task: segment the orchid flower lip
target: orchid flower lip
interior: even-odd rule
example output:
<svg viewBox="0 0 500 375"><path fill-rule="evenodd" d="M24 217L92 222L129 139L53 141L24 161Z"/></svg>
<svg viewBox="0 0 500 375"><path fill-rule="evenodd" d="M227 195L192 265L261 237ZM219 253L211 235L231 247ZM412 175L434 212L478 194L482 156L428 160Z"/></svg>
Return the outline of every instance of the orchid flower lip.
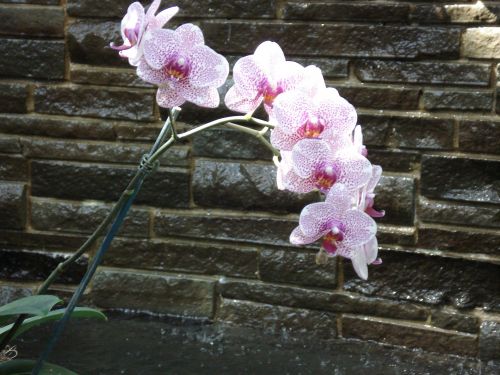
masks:
<svg viewBox="0 0 500 375"><path fill-rule="evenodd" d="M317 166L313 176L315 183L316 187L321 191L325 193L334 185L338 178L338 174L334 165L322 163Z"/></svg>

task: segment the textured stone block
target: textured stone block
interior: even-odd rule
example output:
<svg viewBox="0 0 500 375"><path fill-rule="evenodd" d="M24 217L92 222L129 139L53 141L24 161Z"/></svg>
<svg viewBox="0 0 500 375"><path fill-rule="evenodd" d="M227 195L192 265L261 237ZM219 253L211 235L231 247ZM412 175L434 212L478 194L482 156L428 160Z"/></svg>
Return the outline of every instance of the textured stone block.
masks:
<svg viewBox="0 0 500 375"><path fill-rule="evenodd" d="M213 207L236 208L248 210L253 209L279 211L298 212L307 204L317 200L318 196L316 193L301 195L286 191L278 190L276 183L276 167L272 164L267 165L252 163L219 162L207 160L196 160L192 184L194 201L198 206Z"/></svg>
<svg viewBox="0 0 500 375"><path fill-rule="evenodd" d="M499 154L500 152L500 121L487 121L465 120L459 122L459 149L464 151Z"/></svg>
<svg viewBox="0 0 500 375"><path fill-rule="evenodd" d="M80 86L40 86L35 89L35 111L42 113L71 115L108 118L129 120L150 121L156 120L154 113L154 92L150 91L127 89L103 88Z"/></svg>
<svg viewBox="0 0 500 375"><path fill-rule="evenodd" d="M378 226L377 237L379 244L393 245L412 246L416 244L416 228L412 226L389 225L382 223L378 222L381 219L377 219L377 226Z"/></svg>
<svg viewBox="0 0 500 375"><path fill-rule="evenodd" d="M382 176L380 181L375 190L376 195L375 202L375 207L386 211L385 217L376 220L382 223L391 223L401 225L413 225L415 205L414 200L415 184L414 179L410 177L390 176Z"/></svg>
<svg viewBox="0 0 500 375"><path fill-rule="evenodd" d="M27 297L33 294L32 289L22 284L10 284L12 283L6 284L0 283L0 306L4 305L18 299L22 298Z"/></svg>
<svg viewBox="0 0 500 375"><path fill-rule="evenodd" d="M60 0L2 0L3 3L7 3L24 4L33 4L52 5L58 5L60 4Z"/></svg>
<svg viewBox="0 0 500 375"><path fill-rule="evenodd" d="M143 271L137 272L101 268L96 274L92 285L91 294L93 300L97 306L105 308L125 308L133 310L205 319L209 319L213 317L214 294L215 281L211 278L199 276L163 274Z"/></svg>
<svg viewBox="0 0 500 375"><path fill-rule="evenodd" d="M417 62L385 61L380 60L376 61L360 61L354 64L355 75L361 80L365 82L389 82L408 83L431 84L462 85L475 86L489 86L491 71L489 64L480 64L445 62Z"/></svg>
<svg viewBox="0 0 500 375"><path fill-rule="evenodd" d="M462 37L463 51L464 57L471 58L494 59L500 58L500 27L480 27L476 28L472 28L466 29Z"/></svg>
<svg viewBox="0 0 500 375"><path fill-rule="evenodd" d="M404 150L393 150L373 149L368 146L368 159L373 163L371 164L381 165L384 171L411 172L419 168L420 164L420 153L414 151Z"/></svg>
<svg viewBox="0 0 500 375"><path fill-rule="evenodd" d="M349 315L345 315L342 320L342 333L344 337L366 340L373 340L385 343L404 346L412 348L421 348L431 352L450 353L468 356L475 356L477 353L477 336L472 334L449 331L437 328L432 328L426 325L421 324L400 322L368 317L358 317Z"/></svg>
<svg viewBox="0 0 500 375"><path fill-rule="evenodd" d="M500 215L497 206L479 206L458 202L434 201L429 200L424 197L419 197L419 216L423 221L450 224L457 224L467 226L489 227L496 228L500 228Z"/></svg>
<svg viewBox="0 0 500 375"><path fill-rule="evenodd" d="M60 37L64 37L64 11L62 7L33 6L25 7L6 6L0 4L0 12L3 17L3 22L0 34L15 35L43 36Z"/></svg>
<svg viewBox="0 0 500 375"><path fill-rule="evenodd" d="M28 178L28 163L26 159L22 157L11 155L13 156L0 155L0 180L26 181Z"/></svg>
<svg viewBox="0 0 500 375"><path fill-rule="evenodd" d="M152 87L154 86L141 80L137 75L135 69L125 68L96 67L90 65L72 64L70 68L71 70L71 81L75 83L94 85L117 86L146 87Z"/></svg>
<svg viewBox="0 0 500 375"><path fill-rule="evenodd" d="M445 329L471 333L476 334L478 331L479 323L479 319L475 316L464 314L456 310L448 308L441 309L437 309L432 311L431 325Z"/></svg>
<svg viewBox="0 0 500 375"><path fill-rule="evenodd" d="M498 293L499 276L500 266L484 262L480 262L418 254L390 251L381 251L380 255L384 264L374 267L370 267L370 275L367 281L360 280L354 273L351 266L344 268L345 281L344 286L345 290L378 297L436 305L450 304L458 308L471 308L477 306L496 311L500 311L500 297Z"/></svg>
<svg viewBox="0 0 500 375"><path fill-rule="evenodd" d="M379 110L384 109L389 109L412 110L418 109L420 89L374 87L364 85L362 86L334 86L339 92L339 94L345 98L357 108L371 108Z"/></svg>
<svg viewBox="0 0 500 375"><path fill-rule="evenodd" d="M205 211L201 212L193 211L183 213L179 212L166 212L158 211L155 216L154 225L155 234L159 236L177 236L207 239L212 239L236 241L265 244L289 246L289 236L291 232L297 225L298 221L278 216L274 217L248 213L244 214L225 215Z"/></svg>
<svg viewBox="0 0 500 375"><path fill-rule="evenodd" d="M104 219L111 210L111 205L105 205L101 203L93 202L84 202L80 203L36 198L32 198L31 203L31 224L36 230L55 231L73 232L80 233L92 233ZM147 237L149 232L149 212L146 210L133 208L129 212L119 233L123 236L142 237Z"/></svg>
<svg viewBox="0 0 500 375"><path fill-rule="evenodd" d="M27 207L26 196L26 184L7 182L2 181L0 184L0 228L19 229L24 228L26 223L26 211Z"/></svg>
<svg viewBox="0 0 500 375"><path fill-rule="evenodd" d="M52 233L40 232L27 232L20 230L7 230L0 230L0 243L6 246L12 246L16 248L28 248L44 250L50 250L71 252L79 248L81 244L83 244L87 238L87 236L71 234Z"/></svg>
<svg viewBox="0 0 500 375"><path fill-rule="evenodd" d="M427 197L474 202L500 203L500 162L492 160L480 159L469 159L461 157L447 156L442 157L438 156L424 156L422 160L421 185L421 194Z"/></svg>
<svg viewBox="0 0 500 375"><path fill-rule="evenodd" d="M337 282L336 261L332 258L326 265L317 265L315 261L315 256L317 251L304 251L280 250L262 249L259 255L259 275L261 280L265 281L281 283L289 283L307 286L314 286L335 288Z"/></svg>
<svg viewBox="0 0 500 375"><path fill-rule="evenodd" d="M455 1L454 3L446 4L417 4L413 6L410 15L410 20L415 22L424 23L490 23L495 23L498 18L498 9L494 4L488 3L486 5L481 2L476 2L473 4L459 4Z"/></svg>
<svg viewBox="0 0 500 375"><path fill-rule="evenodd" d="M453 146L453 131L454 121L452 120L430 117L409 117L394 115L385 115L359 114L358 123L362 125L363 129L364 143L368 146L372 145L377 146L382 146L394 148L442 149L451 149Z"/></svg>
<svg viewBox="0 0 500 375"><path fill-rule="evenodd" d="M2 135L2 137L0 140L0 151L1 153L10 154L20 154L22 150L21 151L21 146L18 137L13 137Z"/></svg>
<svg viewBox="0 0 500 375"><path fill-rule="evenodd" d="M334 58L336 59L317 57L316 56L312 58L302 57L294 57L293 60L304 66L314 65L321 69L323 76L327 78L347 78L349 75L349 66L348 68L349 61L348 59Z"/></svg>
<svg viewBox="0 0 500 375"><path fill-rule="evenodd" d="M485 360L489 360L493 359L496 360L500 359L500 322L490 320L486 320L481 323L480 329L479 342L479 355L481 359Z"/></svg>
<svg viewBox="0 0 500 375"><path fill-rule="evenodd" d="M112 255L104 260L105 265L116 267L145 269L149 270L206 274L253 278L257 277L258 265L258 253L256 248L243 248L239 246L226 246L200 242L175 240L175 241L116 239L113 243L110 251Z"/></svg>
<svg viewBox="0 0 500 375"><path fill-rule="evenodd" d="M442 110L465 111L491 111L493 106L493 96L492 92L486 91L453 91L434 90L430 91L424 91L423 98L423 102L425 109L432 110Z"/></svg>
<svg viewBox="0 0 500 375"><path fill-rule="evenodd" d="M287 55L321 55L369 57L388 57L415 58L424 56L458 57L460 30L454 28L428 27L424 28L408 26L349 25L310 23L297 24L291 23L271 23L259 21L255 22L236 21L210 22L202 21L201 26L203 30L208 44L220 52L227 53L248 53L253 52L257 44L254 40L277 40ZM253 36L251 41L247 38L248 34Z"/></svg>
<svg viewBox="0 0 500 375"><path fill-rule="evenodd" d="M0 65L2 68L0 71L0 76L54 80L63 80L65 69L64 54L64 40L38 40L16 39L6 39L2 38L0 41Z"/></svg>
<svg viewBox="0 0 500 375"><path fill-rule="evenodd" d="M272 333L280 334L285 331L295 334L301 334L314 335L320 338L330 339L336 337L336 316L331 313L319 311L292 308L239 300L233 299L221 299L217 311L216 319L241 326L258 327Z"/></svg>
<svg viewBox="0 0 500 375"><path fill-rule="evenodd" d="M27 85L23 84L13 83L0 83L0 112L21 113L27 113L27 105L26 103L28 95L28 90Z"/></svg>
<svg viewBox="0 0 500 375"><path fill-rule="evenodd" d="M129 167L120 167L108 165L44 161L32 161L32 195L68 199L92 199L108 201L116 201L135 173L136 169ZM146 180L137 197L136 203L148 204L163 207L187 207L189 203L189 172L182 169L160 169Z"/></svg>
<svg viewBox="0 0 500 375"><path fill-rule="evenodd" d="M47 252L40 250L36 250L0 247L0 278L9 280L30 281L38 281L45 280L58 264L66 260L70 256L66 253L58 252ZM56 283L70 284L79 283L86 271L88 263L88 259L84 256L74 263L63 273L56 279Z"/></svg>
<svg viewBox="0 0 500 375"><path fill-rule="evenodd" d="M103 120L62 118L53 117L49 118L45 116L36 115L20 116L9 114L0 114L0 130L4 133L27 135L67 138L98 139L99 140L115 140L116 136L113 122L108 120Z"/></svg>
<svg viewBox="0 0 500 375"><path fill-rule="evenodd" d="M360 4L345 1L341 2L300 2L294 1L285 3L283 9L283 18L294 20L307 20L330 21L334 20L343 21L357 21L361 19L366 22L368 21L381 22L406 22L408 18L411 7L407 4L387 3L389 4L379 3L364 3Z"/></svg>

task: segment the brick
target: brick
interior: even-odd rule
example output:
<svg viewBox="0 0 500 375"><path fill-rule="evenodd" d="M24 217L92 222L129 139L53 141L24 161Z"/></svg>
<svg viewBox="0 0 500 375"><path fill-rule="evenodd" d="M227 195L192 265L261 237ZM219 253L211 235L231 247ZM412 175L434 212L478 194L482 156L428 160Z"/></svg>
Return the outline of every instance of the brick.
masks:
<svg viewBox="0 0 500 375"><path fill-rule="evenodd" d="M0 41L0 65L2 69L0 72L0 76L54 80L63 80L65 69L64 54L64 40L37 40L15 39L6 39L2 38Z"/></svg>
<svg viewBox="0 0 500 375"><path fill-rule="evenodd" d="M33 4L52 5L59 5L60 1L61 0L2 0L3 3L7 3L24 4Z"/></svg>
<svg viewBox="0 0 500 375"><path fill-rule="evenodd" d="M274 216L267 216L249 213L243 214L227 214L213 213L209 211L198 212L194 211L182 212L170 212L158 211L155 216L154 223L154 231L156 235L165 237L174 236L187 237L203 239L212 239L275 245L289 246L289 236L291 232L298 224L298 220L291 220L285 217Z"/></svg>
<svg viewBox="0 0 500 375"><path fill-rule="evenodd" d="M150 91L127 89L123 89L77 86L40 86L35 89L35 111L41 113L71 115L95 117L128 120L151 121L156 120L153 104L154 102L154 93Z"/></svg>
<svg viewBox="0 0 500 375"><path fill-rule="evenodd" d="M419 197L419 215L420 219L426 222L442 223L447 224L456 224L468 226L500 228L500 217L497 206L491 205L485 205L479 206L475 204L470 204L459 202L436 201L430 200L424 197Z"/></svg>
<svg viewBox="0 0 500 375"><path fill-rule="evenodd" d="M385 115L363 114L358 115L358 123L362 125L363 129L364 143L368 146L382 146L394 148L440 149L451 149L453 145L454 120L450 119L443 119L435 117L410 117L395 115Z"/></svg>
<svg viewBox="0 0 500 375"><path fill-rule="evenodd" d="M465 24L476 23L493 23L497 22L498 14L498 8L489 4L486 5L481 2L477 2L474 4L457 4L456 2L452 4L440 5L432 4L418 4L412 7L412 10L410 14L410 20L415 22L424 23L461 23Z"/></svg>
<svg viewBox="0 0 500 375"><path fill-rule="evenodd" d="M113 142L89 142L65 140L57 140L33 138L26 138L21 141L23 146L24 156L31 158L36 158L58 160L70 160L83 161L132 164L139 165L142 156L150 151L152 144L129 143ZM189 163L188 156L189 151L186 146L174 146L159 159L162 166L182 166L186 167Z"/></svg>
<svg viewBox="0 0 500 375"><path fill-rule="evenodd" d="M340 95L346 99L357 108L371 108L379 110L387 109L413 110L418 109L420 90L418 89L402 88L389 88L383 87L362 85L364 86L333 86L338 90Z"/></svg>
<svg viewBox="0 0 500 375"><path fill-rule="evenodd" d="M0 112L19 113L27 113L27 106L26 102L28 97L28 90L27 85L23 84L13 83L0 83Z"/></svg>
<svg viewBox="0 0 500 375"><path fill-rule="evenodd" d="M24 249L0 247L0 278L9 280L30 281L40 281L45 280L56 267L60 263L66 260L71 255L61 252L46 252L38 248L32 249ZM84 256L69 266L67 270L56 279L56 283L69 284L74 284L79 283L86 271L88 263L88 258Z"/></svg>
<svg viewBox="0 0 500 375"><path fill-rule="evenodd" d="M164 2L159 10L175 5L179 6L180 10L177 16L184 17L249 18L273 18L275 13L275 1L259 0L237 0L229 2L219 1L179 0L175 2ZM73 16L94 17L123 17L130 2L129 0L105 0L101 1L91 0L68 0L68 13ZM142 1L143 5L149 5L151 2Z"/></svg>
<svg viewBox="0 0 500 375"><path fill-rule="evenodd" d="M442 309L437 309L432 311L432 315L431 324L434 326L445 329L458 331L472 333L474 334L478 332L479 323L479 319L474 316L465 314L453 309L449 308L444 308Z"/></svg>
<svg viewBox="0 0 500 375"><path fill-rule="evenodd" d="M0 212L3 212L0 216L0 228L19 229L23 229L26 224L26 212L27 208L26 195L26 185L21 183L8 182L0 181Z"/></svg>
<svg viewBox="0 0 500 375"><path fill-rule="evenodd" d="M44 231L58 231L91 234L105 218L107 214L111 211L111 205L105 205L101 203L93 202L72 202L35 198L31 198L31 224L34 229ZM128 214L119 233L123 236L140 237L147 237L149 232L149 213L147 210L132 208Z"/></svg>
<svg viewBox="0 0 500 375"><path fill-rule="evenodd" d="M22 284L8 283L10 284L3 285L0 282L0 305L2 306L6 304L14 301L21 298L27 297L33 294L33 290L27 286Z"/></svg>
<svg viewBox="0 0 500 375"><path fill-rule="evenodd" d="M27 248L43 250L50 250L71 252L76 250L84 243L88 236L81 235L57 233L35 232L27 232L20 230L8 230L0 230L0 243L5 246L9 246L17 248Z"/></svg>
<svg viewBox="0 0 500 375"><path fill-rule="evenodd" d="M347 78L349 74L349 60L345 59L335 58L336 59L317 57L316 56L312 58L298 57L294 57L293 60L304 66L314 65L321 69L322 73L325 78Z"/></svg>
<svg viewBox="0 0 500 375"><path fill-rule="evenodd" d="M0 11L4 20L0 34L13 35L18 35L64 37L64 11L62 7L33 6L25 7L6 6L0 4Z"/></svg>
<svg viewBox="0 0 500 375"><path fill-rule="evenodd" d="M254 40L273 40L279 43L287 55L292 55L296 54L309 56L320 55L330 55L342 57L394 57L415 58L423 56L439 56L454 57L458 56L460 30L437 27L429 27L423 28L408 26L392 26L317 24L311 23L298 24L292 23L271 23L256 21L249 22L239 21L210 22L202 21L201 26L203 30L208 44L220 52L227 53L252 53L257 45ZM249 44L248 35L253 35L253 41Z"/></svg>
<svg viewBox="0 0 500 375"><path fill-rule="evenodd" d="M465 120L459 121L459 149L463 151L498 154L500 153L500 122L495 121Z"/></svg>
<svg viewBox="0 0 500 375"><path fill-rule="evenodd" d="M18 137L13 137L2 135L2 137L0 140L0 151L1 153L10 154L20 154L22 150L21 151L21 146Z"/></svg>
<svg viewBox="0 0 500 375"><path fill-rule="evenodd" d="M370 296L437 306L447 304L459 309L478 307L494 311L500 311L500 300L498 292L499 265L484 262L442 257L407 252L387 251L382 250L378 252L383 261L381 265L370 267L370 275L367 282L358 278L349 264L344 269L344 289L350 292L363 294Z"/></svg>
<svg viewBox="0 0 500 375"><path fill-rule="evenodd" d="M22 157L13 155L11 156L1 155L0 158L0 180L22 181L26 181L28 178L28 165L27 160Z"/></svg>
<svg viewBox="0 0 500 375"><path fill-rule="evenodd" d="M377 223L378 227L377 237L379 244L393 245L412 246L416 244L416 228L412 226L390 225L382 223ZM377 219L378 222L381 219Z"/></svg>
<svg viewBox="0 0 500 375"><path fill-rule="evenodd" d="M144 271L134 272L101 268L96 274L93 281L91 295L96 305L105 308L126 308L132 310L206 319L212 318L213 314L215 280L201 276L163 274Z"/></svg>
<svg viewBox="0 0 500 375"><path fill-rule="evenodd" d="M81 163L46 161L32 161L32 196L51 197L65 199L93 199L107 201L116 201L121 193L126 187L136 171L136 168L106 165ZM136 203L153 205L161 207L187 207L189 203L189 172L182 169L166 169L161 168L147 179L136 199Z"/></svg>
<svg viewBox="0 0 500 375"><path fill-rule="evenodd" d="M71 67L71 81L75 83L94 85L113 86L142 87L152 87L154 86L141 80L137 75L134 69L126 68L95 67L90 65L72 64Z"/></svg>
<svg viewBox="0 0 500 375"><path fill-rule="evenodd" d="M414 201L415 185L414 179L411 177L389 176L382 176L378 185L375 190L376 195L375 204L375 208L385 210L386 216L376 220L382 223L391 223L401 225L413 225L415 205Z"/></svg>
<svg viewBox="0 0 500 375"><path fill-rule="evenodd" d="M462 49L464 57L484 59L496 59L500 58L500 27L480 27L476 28L470 28L466 29L462 37Z"/></svg>
<svg viewBox="0 0 500 375"><path fill-rule="evenodd" d="M236 246L226 246L217 244L189 241L171 240L167 241L159 240L145 240L115 239L111 247L112 256L104 259L104 265L115 267L144 269L148 270L189 273L197 273L209 275L220 275L253 278L257 277L258 263L258 249Z"/></svg>
<svg viewBox="0 0 500 375"><path fill-rule="evenodd" d="M259 260L259 275L261 280L278 283L290 283L305 286L329 287L334 288L336 285L337 274L336 269L336 263L334 259L323 265L316 264L315 259L316 251L300 251L264 249L260 251Z"/></svg>
<svg viewBox="0 0 500 375"><path fill-rule="evenodd" d="M449 156L424 156L422 160L421 187L421 194L430 198L455 200L471 202L500 203L500 192L498 186L498 181L500 181L500 162L486 159L477 159Z"/></svg>
<svg viewBox="0 0 500 375"><path fill-rule="evenodd" d="M116 135L114 129L115 124L111 121L73 118L64 118L50 117L39 115L20 116L8 114L0 114L0 131L4 133L34 136L39 136L69 138L94 139L103 140L116 140Z"/></svg>
<svg viewBox="0 0 500 375"><path fill-rule="evenodd" d="M500 359L500 322L491 320L486 320L481 323L480 329L479 342L479 355L481 359L486 360L490 360L492 359L496 360Z"/></svg>
<svg viewBox="0 0 500 375"><path fill-rule="evenodd" d="M429 91L425 90L423 96L423 103L426 110L442 110L465 111L491 111L493 106L493 96L492 92L486 91L451 91L435 90Z"/></svg>
<svg viewBox="0 0 500 375"><path fill-rule="evenodd" d="M417 170L420 165L420 153L414 151L404 150L389 150L368 148L368 159L373 163L371 164L381 165L384 171L409 172Z"/></svg>
<svg viewBox="0 0 500 375"><path fill-rule="evenodd" d="M444 353L450 353L468 356L475 356L477 353L477 336L471 334L454 332L436 328L432 328L424 324L408 323L393 321L378 318L362 317L347 315L342 318L342 333L344 337L366 340L372 340L395 345L400 345L412 348L421 348L428 351Z"/></svg>
<svg viewBox="0 0 500 375"><path fill-rule="evenodd" d="M364 21L385 22L406 22L410 11L410 6L406 4L388 3L389 4L379 3L366 3L358 4L350 2L337 2L333 3L329 2L304 2L293 1L285 3L283 10L283 19L297 20L340 21L357 21L361 19Z"/></svg>
<svg viewBox="0 0 500 375"><path fill-rule="evenodd" d="M220 162L205 160L196 160L192 184L194 201L197 205L207 207L238 208L248 210L257 209L280 212L298 212L307 204L317 200L318 196L316 193L301 195L285 191L278 190L276 183L276 167L272 164L237 163L233 162Z"/></svg>
<svg viewBox="0 0 500 375"><path fill-rule="evenodd" d="M298 309L233 299L221 299L217 311L217 320L222 321L240 326L258 327L272 333L279 334L285 331L294 334L301 333L309 335L312 334L320 338L330 339L336 336L336 316L332 313L316 311L304 309Z"/></svg>
<svg viewBox="0 0 500 375"><path fill-rule="evenodd" d="M439 62L418 62L386 61L379 60L375 61L360 61L355 63L354 70L357 77L364 82L389 82L408 83L431 84L462 85L473 86L489 86L491 71L489 64L471 63Z"/></svg>
<svg viewBox="0 0 500 375"><path fill-rule="evenodd" d="M419 237L418 246L422 248L445 251L459 252L475 254L479 253L483 254L500 255L500 236L490 232L473 230L469 228L449 227L440 227L436 228L428 226L420 226L419 231Z"/></svg>

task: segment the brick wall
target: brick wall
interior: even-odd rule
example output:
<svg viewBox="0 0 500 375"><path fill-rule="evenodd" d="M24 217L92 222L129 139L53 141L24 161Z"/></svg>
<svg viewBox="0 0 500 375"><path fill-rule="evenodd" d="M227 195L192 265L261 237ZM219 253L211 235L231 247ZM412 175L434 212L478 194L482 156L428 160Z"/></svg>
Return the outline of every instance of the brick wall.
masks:
<svg viewBox="0 0 500 375"><path fill-rule="evenodd" d="M276 190L270 155L252 139L229 130L214 130L174 148L163 158L160 170L148 180L95 280L90 297L100 307L140 309L229 321L239 324L262 324L274 329L309 330L323 337L341 336L369 339L435 351L492 358L500 354L500 192L500 103L496 89L500 56L500 2L444 1L299 1L269 0L195 1L179 0L180 14L172 24L191 21L202 26L208 44L234 61L239 56L251 53L262 40L277 40L291 60L320 66L331 85L356 106L369 150L369 159L385 168L376 203L388 213L380 222L379 237L383 265L371 268L369 281L357 280L348 262L334 261L322 267L314 263L315 248L294 248L287 243L290 230L295 226L300 208L314 197L293 195ZM118 37L118 23L130 0L0 0L0 151L0 298L4 301L28 292L96 227L127 182L161 125L159 108L154 104L154 88L141 82L107 45ZM188 125L228 113L222 108L212 112L187 106L179 119ZM87 266L87 257L60 279L56 289L64 291L76 284Z"/></svg>

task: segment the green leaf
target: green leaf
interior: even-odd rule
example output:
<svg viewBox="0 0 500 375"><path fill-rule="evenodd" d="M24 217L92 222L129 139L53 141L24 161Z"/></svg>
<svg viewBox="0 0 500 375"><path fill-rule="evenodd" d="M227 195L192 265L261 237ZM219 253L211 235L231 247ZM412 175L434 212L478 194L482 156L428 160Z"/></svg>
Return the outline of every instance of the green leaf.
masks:
<svg viewBox="0 0 500 375"><path fill-rule="evenodd" d="M52 308L61 301L58 297L50 295L36 295L22 298L0 307L0 316L11 316L23 314L38 316L42 316L47 315Z"/></svg>
<svg viewBox="0 0 500 375"><path fill-rule="evenodd" d="M0 375L31 375L32 370L36 363L36 361L32 360L14 360L6 362L0 363ZM74 372L59 366L49 363L45 363L42 370L40 371L40 375L79 375Z"/></svg>
<svg viewBox="0 0 500 375"><path fill-rule="evenodd" d="M66 309L60 309L49 312L46 316L39 316L33 317L26 319L16 333L14 338L34 327L48 322L58 320L62 318ZM83 307L76 307L71 316L73 318L95 318L101 320L107 320L106 316L101 312L95 309ZM0 328L0 341L6 333L10 330L13 324L8 325Z"/></svg>

